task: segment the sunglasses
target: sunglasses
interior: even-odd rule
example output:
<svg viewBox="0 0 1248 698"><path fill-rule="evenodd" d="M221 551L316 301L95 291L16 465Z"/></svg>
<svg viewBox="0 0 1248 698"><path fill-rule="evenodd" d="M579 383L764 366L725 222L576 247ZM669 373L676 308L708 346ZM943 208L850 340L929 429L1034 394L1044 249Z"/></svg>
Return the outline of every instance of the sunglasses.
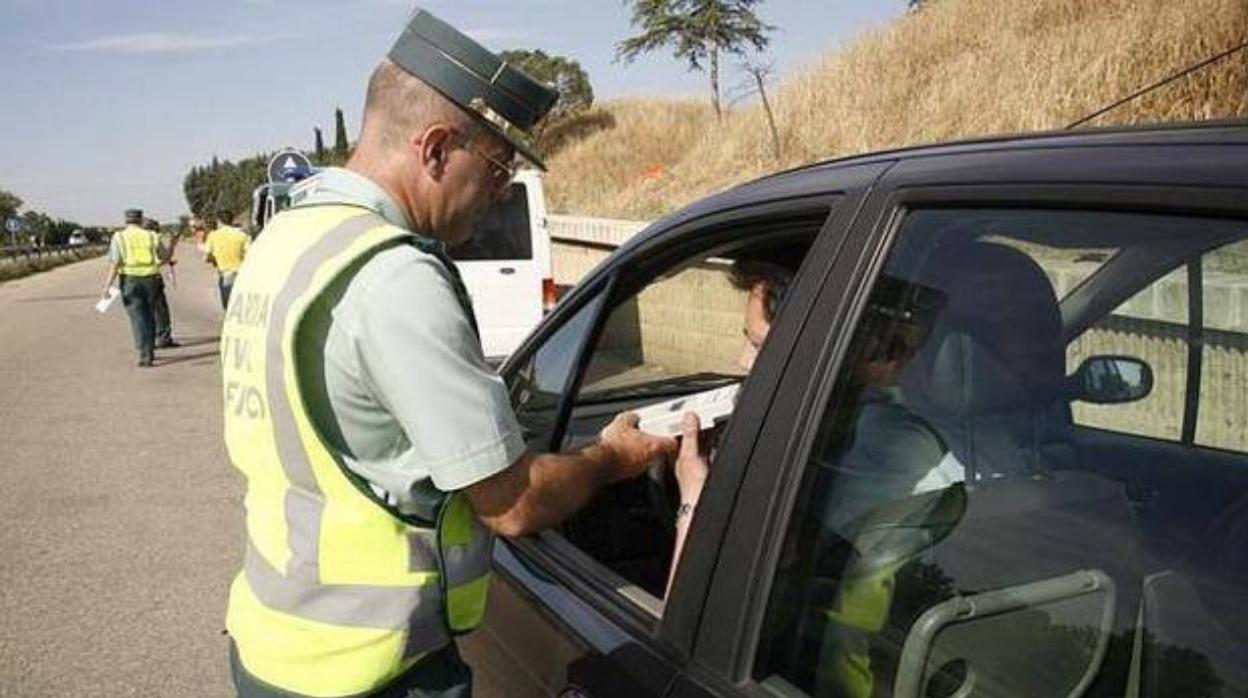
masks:
<svg viewBox="0 0 1248 698"><path fill-rule="evenodd" d="M505 162L485 152L473 142L471 138L466 136L461 136L459 147L484 160L490 165L489 176L492 185L500 189L510 184L521 164L518 158L513 157L510 163Z"/></svg>

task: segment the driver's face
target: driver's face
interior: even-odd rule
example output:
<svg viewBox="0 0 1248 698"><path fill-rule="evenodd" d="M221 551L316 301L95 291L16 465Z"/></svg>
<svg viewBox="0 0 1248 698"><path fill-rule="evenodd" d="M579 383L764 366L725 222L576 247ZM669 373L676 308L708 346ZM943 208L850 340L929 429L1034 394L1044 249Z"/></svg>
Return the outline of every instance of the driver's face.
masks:
<svg viewBox="0 0 1248 698"><path fill-rule="evenodd" d="M765 282L760 282L752 287L747 296L743 321L743 333L745 340L742 352L738 360L739 366L747 371L751 370L758 353L767 337L770 327L766 312L766 298L767 286Z"/></svg>

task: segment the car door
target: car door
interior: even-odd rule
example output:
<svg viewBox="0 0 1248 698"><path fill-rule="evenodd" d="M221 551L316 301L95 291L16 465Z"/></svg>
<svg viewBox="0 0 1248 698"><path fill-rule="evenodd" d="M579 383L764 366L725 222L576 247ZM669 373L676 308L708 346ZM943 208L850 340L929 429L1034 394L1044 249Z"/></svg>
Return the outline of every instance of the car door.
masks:
<svg viewBox="0 0 1248 698"><path fill-rule="evenodd" d="M856 225L798 339L735 495L694 646L693 661L672 695L823 696L1239 695L1248 683L1243 671L1244 554L1230 552L1248 536L1244 456L1190 446L1171 464L1187 471L1164 482L1150 474L1176 450L1155 440L1108 448L1072 417L1068 361L1102 352L1096 347L1071 348L1056 276L1042 266L1041 246L1068 251L1089 238L1135 250L1148 235L1179 244L1201 235L1212 252L1246 237L1242 174L1225 171L1227 187L1207 186L1227 152L1194 146L1183 151L1117 149L1112 163L1099 152L1005 152L904 161L884 178ZM1187 478L1219 490L1202 528L1220 554L1160 558L1137 491L1155 486L1158 500L1183 497ZM1106 315L1151 282L1147 276L1122 283L1125 298L1098 297ZM1223 421L1236 418L1227 396L1197 402ZM1222 346L1219 369L1241 381L1245 370ZM1162 531L1176 527L1174 516L1151 521Z"/></svg>
<svg viewBox="0 0 1248 698"><path fill-rule="evenodd" d="M740 353L740 299L724 280L724 255L740 254L746 244L750 255L786 250L798 240L811 258L826 261L834 255L861 194L833 186L831 191L758 201L686 220L626 250L593 277L583 281L504 369L532 448L570 447L619 410L734 378L705 369ZM699 504L685 558L670 596L664 601L662 584L669 562L659 542L666 537L649 526L658 506L651 482L646 478L605 490L595 502L557 530L499 545L491 610L468 655L504 654L518 658L509 665L527 669L508 678L509 685L527 685L534 695L664 696L685 666L706 582L703 551L715 551L719 532L711 522L730 505L709 492ZM813 277L803 272L785 299L783 309L715 455L715 468L730 474L753 444L759 414L772 395L776 376L787 359L787 346L809 307L821 268L815 263ZM862 167L841 182L868 183L884 166ZM620 352L622 336L639 343L632 350ZM682 346L692 354L682 362L670 352ZM619 356L643 357L637 364L621 363ZM637 536L615 534L634 526ZM660 362L666 370L661 376L651 370ZM664 345L664 337L677 340L677 347ZM693 339L681 343L681 332Z"/></svg>

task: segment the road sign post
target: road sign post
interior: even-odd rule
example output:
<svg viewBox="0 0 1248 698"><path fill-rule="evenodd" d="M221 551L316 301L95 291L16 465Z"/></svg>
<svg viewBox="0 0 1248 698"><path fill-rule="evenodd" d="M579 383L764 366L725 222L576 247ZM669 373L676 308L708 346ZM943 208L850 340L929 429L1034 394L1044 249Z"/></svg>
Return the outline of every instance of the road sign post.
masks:
<svg viewBox="0 0 1248 698"><path fill-rule="evenodd" d="M16 246L17 235L21 232L24 226L22 219L16 216L9 216L4 223L4 227L10 238L10 246Z"/></svg>

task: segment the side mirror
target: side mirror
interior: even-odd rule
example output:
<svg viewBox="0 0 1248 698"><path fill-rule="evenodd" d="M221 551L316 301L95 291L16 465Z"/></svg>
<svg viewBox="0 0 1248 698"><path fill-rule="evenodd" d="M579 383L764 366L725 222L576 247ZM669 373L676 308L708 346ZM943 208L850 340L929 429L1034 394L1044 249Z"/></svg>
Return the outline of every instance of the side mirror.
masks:
<svg viewBox="0 0 1248 698"><path fill-rule="evenodd" d="M1141 400L1151 393L1154 383L1154 375L1150 366L1141 359L1128 356L1099 355L1087 358L1073 375L1068 378L1070 399L1096 404L1120 404Z"/></svg>

